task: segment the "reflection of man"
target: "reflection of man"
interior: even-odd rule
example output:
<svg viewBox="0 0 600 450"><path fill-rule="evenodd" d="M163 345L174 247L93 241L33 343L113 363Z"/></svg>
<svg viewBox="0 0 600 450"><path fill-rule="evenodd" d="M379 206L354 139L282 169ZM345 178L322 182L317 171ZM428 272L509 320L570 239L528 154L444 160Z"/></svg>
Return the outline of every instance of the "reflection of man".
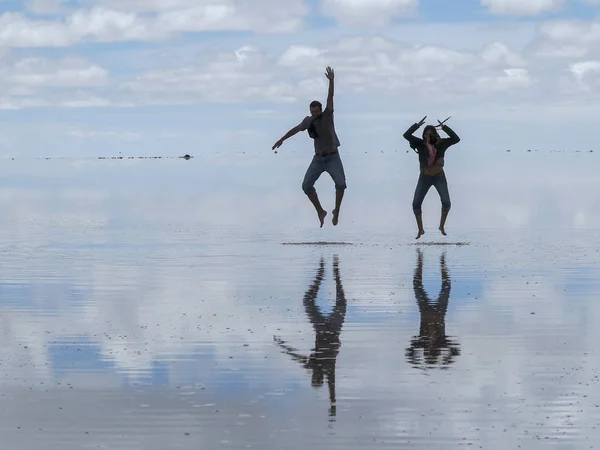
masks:
<svg viewBox="0 0 600 450"><path fill-rule="evenodd" d="M336 416L335 375L336 360L341 344L339 337L345 319L346 307L346 301L339 273L339 261L336 254L333 264L333 270L336 286L336 302L333 311L326 317L322 314L321 310L315 303L325 270L323 257L321 258L320 265L313 283L305 294L303 302L306 313L315 331L315 346L309 358L298 354L296 349L286 345L284 341L276 337L274 339L284 352L300 363L308 370L312 370L312 387L319 387L323 385L324 380L327 376L330 399L330 416Z"/></svg>
<svg viewBox="0 0 600 450"><path fill-rule="evenodd" d="M406 356L410 364L417 366L421 363L431 366L438 364L444 366L451 364L456 356L460 354L459 345L447 337L445 331L445 316L449 300L451 287L451 280L447 269L444 252L440 258L442 287L436 303L432 303L423 287L423 255L422 250L418 249L418 259L413 280L413 288L420 312L421 319L420 324L420 335L412 339L410 348L406 349ZM421 348L423 361L420 361L421 356L419 355Z"/></svg>

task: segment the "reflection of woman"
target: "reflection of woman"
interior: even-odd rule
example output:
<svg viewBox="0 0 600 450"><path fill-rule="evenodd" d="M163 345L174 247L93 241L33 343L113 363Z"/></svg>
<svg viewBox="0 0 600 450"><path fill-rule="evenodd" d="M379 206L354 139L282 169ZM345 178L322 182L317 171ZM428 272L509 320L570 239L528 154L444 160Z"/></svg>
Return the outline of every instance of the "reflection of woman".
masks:
<svg viewBox="0 0 600 450"><path fill-rule="evenodd" d="M339 336L344 322L346 310L346 301L340 277L338 256L334 256L333 271L336 284L336 301L334 309L328 316L324 316L315 302L325 271L323 258L321 259L320 266L314 281L306 293L303 302L306 313L315 330L315 346L310 356L306 357L299 354L296 349L286 345L284 341L274 336L277 343L287 354L300 363L308 370L312 371L312 386L319 387L323 385L324 378L327 377L331 404L330 415L334 417L336 413L335 380L335 372L336 360L341 344Z"/></svg>
<svg viewBox="0 0 600 450"><path fill-rule="evenodd" d="M419 308L421 318L419 336L412 339L411 346L406 352L407 360L415 366L419 365L419 359L418 350L423 349L423 362L428 365L447 365L453 362L455 357L460 355L459 345L446 336L445 329L445 316L450 296L451 282L447 268L444 252L440 259L442 287L436 303L432 303L424 289L422 277L423 269L423 252L418 248L418 259L413 280L413 289ZM441 356L444 349L446 354Z"/></svg>
<svg viewBox="0 0 600 450"><path fill-rule="evenodd" d="M427 193L433 185L438 192L441 200L442 208L439 230L445 236L445 222L451 206L450 197L446 177L443 169L445 152L449 147L459 142L460 138L446 125L438 120L439 126L450 137L442 139L437 132L436 127L429 125L424 128L422 138L414 137L413 133L424 124L426 116L418 123L414 123L402 136L409 141L411 148L419 154L420 173L412 204L418 227L417 240L425 233L422 220L422 204Z"/></svg>

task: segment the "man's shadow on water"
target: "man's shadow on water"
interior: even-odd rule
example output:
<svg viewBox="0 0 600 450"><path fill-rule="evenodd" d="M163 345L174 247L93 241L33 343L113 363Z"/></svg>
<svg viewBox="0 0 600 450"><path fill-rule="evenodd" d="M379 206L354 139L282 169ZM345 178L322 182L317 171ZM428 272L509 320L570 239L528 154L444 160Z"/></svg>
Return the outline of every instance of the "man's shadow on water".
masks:
<svg viewBox="0 0 600 450"><path fill-rule="evenodd" d="M329 414L331 418L336 417L336 403L335 380L336 359L341 345L340 334L345 318L347 304L340 277L338 256L334 255L333 271L336 287L336 302L332 312L326 316L316 304L317 295L325 274L325 263L321 257L320 265L315 278L312 284L304 295L303 303L305 311L314 328L315 336L315 345L310 356L307 357L299 354L297 350L289 346L278 337L274 337L275 342L282 348L283 352L287 354L309 371L312 371L312 386L316 388L323 386L325 377L327 378L330 401Z"/></svg>
<svg viewBox="0 0 600 450"><path fill-rule="evenodd" d="M440 262L442 286L437 302L431 302L423 285L423 250L417 249L417 264L413 279L413 289L420 313L420 333L411 340L411 345L406 351L406 357L409 363L415 367L430 368L439 367L446 370L460 353L460 345L445 334L445 317L450 297L451 287L451 280L446 263L445 251L440 255Z"/></svg>

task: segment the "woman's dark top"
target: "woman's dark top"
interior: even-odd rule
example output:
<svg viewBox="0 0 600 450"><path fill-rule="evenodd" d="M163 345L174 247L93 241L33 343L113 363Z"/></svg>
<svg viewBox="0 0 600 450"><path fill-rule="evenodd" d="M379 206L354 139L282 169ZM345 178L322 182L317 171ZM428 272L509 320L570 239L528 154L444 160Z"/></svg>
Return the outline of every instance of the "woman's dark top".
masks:
<svg viewBox="0 0 600 450"><path fill-rule="evenodd" d="M424 140L412 135L419 127L417 123L414 123L402 136L410 143L410 147L418 152L420 167L422 169L428 167L429 151ZM445 125L441 129L450 137L446 138L440 138L434 146L436 150L436 155L434 163L443 166L445 151L451 146L460 142L460 138L458 136L451 128Z"/></svg>

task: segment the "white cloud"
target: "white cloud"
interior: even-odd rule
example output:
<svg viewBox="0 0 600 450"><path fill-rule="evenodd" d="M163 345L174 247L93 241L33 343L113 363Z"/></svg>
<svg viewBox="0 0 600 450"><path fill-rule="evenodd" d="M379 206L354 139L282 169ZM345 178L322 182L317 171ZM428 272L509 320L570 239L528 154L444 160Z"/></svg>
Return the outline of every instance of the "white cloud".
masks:
<svg viewBox="0 0 600 450"><path fill-rule="evenodd" d="M124 87L134 94L158 95L158 102L173 99L177 102L187 103L196 101L200 99L217 102L243 102L260 99L268 101L289 101L295 99L291 85L285 81L276 79L264 55L256 48L249 46L244 46L232 52L218 54L214 60L202 66L186 67L148 72L127 83Z"/></svg>
<svg viewBox="0 0 600 450"><path fill-rule="evenodd" d="M557 11L562 8L564 4L563 0L481 0L481 5L487 7L492 14L516 16L537 16L543 13Z"/></svg>
<svg viewBox="0 0 600 450"><path fill-rule="evenodd" d="M554 21L541 24L539 31L540 35L556 42L565 43L587 44L600 42L600 23L595 21L590 22L586 21Z"/></svg>
<svg viewBox="0 0 600 450"><path fill-rule="evenodd" d="M582 61L571 64L569 70L575 79L578 85L584 92L588 92L600 88L600 61L591 60L587 61Z"/></svg>
<svg viewBox="0 0 600 450"><path fill-rule="evenodd" d="M113 131L97 131L73 130L68 133L69 136L82 139L99 138L105 137L114 138L125 141L138 141L142 139L142 136L138 133L131 132Z"/></svg>
<svg viewBox="0 0 600 450"><path fill-rule="evenodd" d="M554 102L573 89L580 89L567 64L558 60L539 60L540 50L568 45L581 48L581 35L594 35L594 25L582 23L568 26L564 23L554 22L540 26L532 46L525 40L518 42L510 39L511 30L506 31L506 40L496 31L478 45L447 45L441 40L436 44L424 44L419 35L403 41L381 36L353 36L331 39L327 36L308 40L298 39L286 46L280 39L275 47L266 36L259 46L237 38L176 50L167 43L161 44L161 50L115 50L116 60L101 54L103 63L71 58L49 63L38 56L11 65L10 54L0 60L0 79L5 86L0 108L19 108L33 106L87 107L215 103L286 103L324 97L327 89L323 72L326 65L333 66L337 74L337 94L349 95L371 95L374 102L389 101L390 96L412 95L417 101L444 104L465 105L482 93L503 102L512 97L503 97L500 93L518 92L526 99L545 103ZM57 32L49 42L75 42L87 39L98 41L159 38L193 25L185 17L175 20L180 9L190 5L182 0L162 5L146 4L151 11L135 11L135 2L123 3L133 11L118 11L105 9L114 6L109 2L101 2L102 7L76 11L61 22L43 22L62 26L63 38ZM231 26L242 26L240 22L218 19L217 11L230 11L228 2L220 2L212 20ZM127 63L127 69L113 75L103 64L119 65ZM18 39L14 31L6 35L0 34L0 39ZM78 87L78 91L55 89L49 87ZM444 35L454 33L445 24ZM194 8L206 8L205 2ZM235 14L247 14L242 10L236 10ZM548 88L556 94L548 97ZM206 21L201 27L211 27ZM454 34L462 30L457 25Z"/></svg>
<svg viewBox="0 0 600 450"><path fill-rule="evenodd" d="M334 66L338 74L338 92L370 92L374 94L409 92L414 96L431 99L454 95L466 96L483 91L506 92L532 86L534 81L528 70L523 69L528 64L524 56L514 52L501 42L493 42L474 52L459 51L442 46L422 45L412 45L379 37L343 38L325 47L291 45L278 60L279 65L304 76L303 85L308 86L309 80L315 80L307 90L315 92L325 92L326 86L321 76L321 67L326 64Z"/></svg>
<svg viewBox="0 0 600 450"><path fill-rule="evenodd" d="M26 5L29 10L35 13L40 14L57 14L65 11L63 4L68 0L27 0Z"/></svg>
<svg viewBox="0 0 600 450"><path fill-rule="evenodd" d="M575 63L570 66L570 70L576 78L580 81L584 79L586 75L600 73L600 61L585 61L581 62Z"/></svg>
<svg viewBox="0 0 600 450"><path fill-rule="evenodd" d="M11 47L54 47L67 46L75 42L75 40L69 31L63 24L59 22L36 20L29 19L25 16L18 13L6 12L0 16L0 46Z"/></svg>
<svg viewBox="0 0 600 450"><path fill-rule="evenodd" d="M111 9L139 13L157 13L177 11L183 11L195 8L202 8L209 12L228 10L237 13L245 14L254 8L267 9L279 6L279 9L288 11L285 13L304 12L307 8L303 1L297 0L184 0L81 0L81 3L86 6L92 5L105 7Z"/></svg>
<svg viewBox="0 0 600 450"><path fill-rule="evenodd" d="M105 83L108 79L108 71L98 66L85 61L73 60L66 60L55 62L50 61L39 58L27 58L16 63L12 69L6 76L0 78L6 83L13 83L18 85L35 86L70 87L100 85Z"/></svg>
<svg viewBox="0 0 600 450"><path fill-rule="evenodd" d="M114 101L102 97L80 92L73 92L60 95L55 95L48 94L46 98L41 98L34 96L27 98L0 98L0 110L18 110L32 108L87 108L110 107L123 108L133 106L129 103Z"/></svg>
<svg viewBox="0 0 600 450"><path fill-rule="evenodd" d="M149 71L124 84L123 88L141 102L159 103L166 102L186 103L199 101L224 102L246 102L251 101L284 102L325 95L327 87L324 72L325 65L332 65L338 75L338 92L351 93L369 92L376 94L410 92L422 88L420 94L434 98L440 91L469 91L477 76L486 76L490 69L507 68L524 65L523 59L509 50L504 44L497 43L478 52L462 52L439 46L419 46L377 37L366 38L344 38L325 46L291 45L276 58L257 47L245 46L233 51L218 54L205 64L171 69ZM510 78L508 82L501 81L504 90L519 86L517 76L522 73L509 71L502 75Z"/></svg>
<svg viewBox="0 0 600 450"><path fill-rule="evenodd" d="M40 99L22 99L4 98L0 97L0 110L17 110L29 108L34 108L44 106L48 106L48 102Z"/></svg>
<svg viewBox="0 0 600 450"><path fill-rule="evenodd" d="M600 22L596 21L566 20L559 20L541 23L538 28L535 38L531 44L537 56L544 58L578 59L585 58L592 56L600 56L600 52L597 47L600 42Z"/></svg>
<svg viewBox="0 0 600 450"><path fill-rule="evenodd" d="M538 46L536 53L537 56L543 58L555 58L568 59L585 57L588 53L588 49L583 46L577 45L568 45L556 43L544 43Z"/></svg>
<svg viewBox="0 0 600 450"><path fill-rule="evenodd" d="M177 10L189 8L196 6L226 6L235 3L227 0L165 0L84 0L85 3L104 6L109 8L140 13L156 12Z"/></svg>
<svg viewBox="0 0 600 450"><path fill-rule="evenodd" d="M129 106L125 103L121 103L113 102L105 98L92 95L81 94L74 96L70 96L63 100L53 101L52 106L71 108L89 108L113 106L116 107L122 107Z"/></svg>
<svg viewBox="0 0 600 450"><path fill-rule="evenodd" d="M597 54L600 41L600 22L594 21L554 21L541 24L538 30L537 42L538 52L541 56L549 56L569 58L581 58L591 54Z"/></svg>
<svg viewBox="0 0 600 450"><path fill-rule="evenodd" d="M509 50L505 44L498 42L494 42L484 48L481 54L482 59L489 64L495 66L508 67L518 67L526 65L526 63L523 57Z"/></svg>
<svg viewBox="0 0 600 450"><path fill-rule="evenodd" d="M291 45L279 58L279 64L283 66L294 67L310 67L316 63L321 63L322 66L325 62L324 56L326 52L317 48L303 45Z"/></svg>
<svg viewBox="0 0 600 450"><path fill-rule="evenodd" d="M32 19L21 13L6 12L0 16L0 45L10 47L61 47L83 42L150 41L163 40L183 32L221 31L230 30L248 30L267 33L296 31L302 26L304 18L308 13L308 7L300 0L288 0L284 9L277 0L258 0L254 2L247 0L217 0L201 4L183 1L174 3L168 8L156 6L156 10L146 8L141 12L135 6L137 2L132 3L133 10L127 10L127 3L114 4L115 9L103 6L95 6L90 9L80 9L72 12L61 20L46 20ZM31 7L52 9L53 3L40 3Z"/></svg>
<svg viewBox="0 0 600 450"><path fill-rule="evenodd" d="M417 46L378 37L358 37L356 38L343 38L326 47L321 48L293 46L287 49L280 57L279 63L302 72L308 71L321 74L324 70L321 66L325 63L334 67L343 77L354 74L361 74L371 77L373 81L392 75L420 75L450 72L453 68L468 64L474 60L475 55L461 52L439 46Z"/></svg>
<svg viewBox="0 0 600 450"><path fill-rule="evenodd" d="M161 68L142 71L132 71L114 80L102 66L83 59L68 59L52 62L36 58L28 58L0 70L0 78L9 88L4 107L17 107L26 95L52 104L73 107L128 105L192 104L201 102L234 103L262 102L283 103L322 97L326 94L325 65L331 65L337 72L337 92L345 94L368 94L382 96L411 94L420 100L441 101L460 98L463 102L480 92L508 92L536 86L538 79L551 82L552 72L546 68L529 67L527 59L499 41L493 41L474 51L461 51L440 45L421 45L379 37L345 37L325 44L307 45L294 44L275 52L252 45L241 45L228 51L205 47L196 64L178 62L176 58L161 62ZM52 86L82 88L77 92L62 92L43 89ZM145 64L150 58L131 52L128 60ZM535 89L526 95L537 95ZM20 98L11 102L11 95Z"/></svg>
<svg viewBox="0 0 600 450"><path fill-rule="evenodd" d="M145 18L139 17L135 13L116 11L103 8L94 8L90 10L81 10L77 11L68 17L65 24L65 32L72 36L73 41L77 42L88 39L101 42L122 41L152 40L165 38L166 34L156 27L152 27L150 22Z"/></svg>
<svg viewBox="0 0 600 450"><path fill-rule="evenodd" d="M504 92L528 88L532 85L533 81L531 77L526 69L504 69L503 74L498 76L478 78L475 82L475 89L481 91L491 91Z"/></svg>
<svg viewBox="0 0 600 450"><path fill-rule="evenodd" d="M35 107L60 106L69 107L108 106L111 102L93 91L100 89L108 89L110 78L107 70L89 61L79 58L67 58L56 60L52 60L36 57L29 57L15 62L8 59L0 63L0 83L2 83L5 97L0 99L0 109L19 109Z"/></svg>
<svg viewBox="0 0 600 450"><path fill-rule="evenodd" d="M322 7L323 13L334 18L341 23L348 25L382 26L387 24L396 18L413 14L418 10L419 0L322 0Z"/></svg>

